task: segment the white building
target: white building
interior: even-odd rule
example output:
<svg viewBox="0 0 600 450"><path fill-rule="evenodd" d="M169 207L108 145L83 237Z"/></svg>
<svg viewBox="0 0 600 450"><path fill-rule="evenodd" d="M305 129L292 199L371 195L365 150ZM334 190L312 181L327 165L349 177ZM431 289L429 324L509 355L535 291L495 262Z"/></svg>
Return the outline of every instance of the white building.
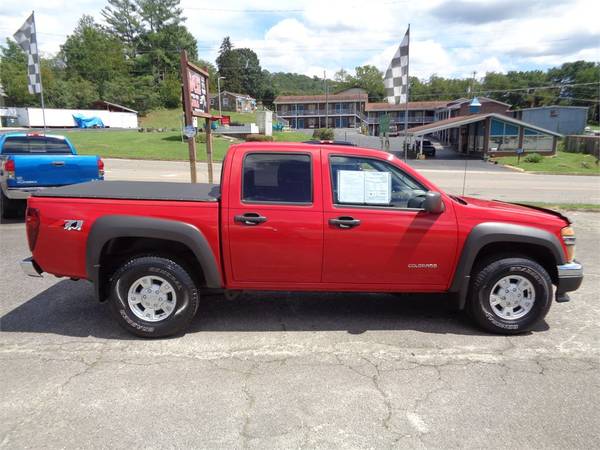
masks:
<svg viewBox="0 0 600 450"><path fill-rule="evenodd" d="M46 126L50 128L73 128L78 127L73 115L81 115L87 118L96 117L101 119L105 127L113 128L138 129L138 112L123 106L104 101L100 101L93 104L99 109L66 109L48 108L44 109ZM42 128L44 125L44 115L41 108L35 107L10 107L4 109L3 115L13 118L12 123L15 126L30 128Z"/></svg>

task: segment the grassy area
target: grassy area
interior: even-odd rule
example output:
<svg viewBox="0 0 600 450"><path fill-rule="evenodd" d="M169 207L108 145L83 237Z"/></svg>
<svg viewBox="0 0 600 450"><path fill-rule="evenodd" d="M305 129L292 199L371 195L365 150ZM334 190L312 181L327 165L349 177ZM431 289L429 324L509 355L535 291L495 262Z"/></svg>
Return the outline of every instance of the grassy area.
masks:
<svg viewBox="0 0 600 450"><path fill-rule="evenodd" d="M177 108L175 109L160 109L149 112L146 116L140 118L140 127L149 128L175 128L179 129L181 126L182 115L183 113L182 109ZM247 123L251 123L256 122L256 117L255 113L238 113L226 111L223 111L223 115L230 115L232 122ZM211 113L218 116L218 110L212 110Z"/></svg>
<svg viewBox="0 0 600 450"><path fill-rule="evenodd" d="M577 153L570 153L558 151L555 157L544 157L543 160L537 163L525 163L522 156L520 163L517 163L517 156L495 158L499 163L521 168L530 172L539 172L564 174L600 175L600 166L596 164L596 160L594 156Z"/></svg>
<svg viewBox="0 0 600 450"><path fill-rule="evenodd" d="M103 157L108 158L147 159L156 160L188 160L188 147L187 142L182 142L180 132L152 132L97 130L82 130L63 133L73 142L80 154L97 154ZM213 136L213 160L221 161L232 142L240 141ZM306 134L295 132L273 132L274 141L303 141L309 139ZM204 162L206 153L205 143L197 143L197 159Z"/></svg>
<svg viewBox="0 0 600 450"><path fill-rule="evenodd" d="M273 137L274 141L283 142L300 142L310 140L311 136L301 132L291 131L283 131L279 132L273 132Z"/></svg>
<svg viewBox="0 0 600 450"><path fill-rule="evenodd" d="M141 133L137 131L96 131L89 130L64 133L73 143L80 154L97 154L106 158L119 158L165 160L188 160L188 142L181 142L181 136L179 132L148 133ZM232 141L214 136L213 143L213 160L218 161L222 160ZM197 143L197 158L200 162L205 160L206 151L205 144Z"/></svg>
<svg viewBox="0 0 600 450"><path fill-rule="evenodd" d="M585 211L600 212L600 204L578 203L559 203L537 202L518 202L520 203L555 210Z"/></svg>

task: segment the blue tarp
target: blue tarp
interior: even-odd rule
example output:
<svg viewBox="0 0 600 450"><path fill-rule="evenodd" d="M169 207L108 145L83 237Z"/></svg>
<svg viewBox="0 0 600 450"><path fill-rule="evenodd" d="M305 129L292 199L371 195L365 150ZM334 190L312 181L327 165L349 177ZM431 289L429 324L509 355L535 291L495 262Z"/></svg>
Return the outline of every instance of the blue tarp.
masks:
<svg viewBox="0 0 600 450"><path fill-rule="evenodd" d="M99 117L86 117L80 114L73 114L73 117L78 128L103 128L105 127L102 121Z"/></svg>

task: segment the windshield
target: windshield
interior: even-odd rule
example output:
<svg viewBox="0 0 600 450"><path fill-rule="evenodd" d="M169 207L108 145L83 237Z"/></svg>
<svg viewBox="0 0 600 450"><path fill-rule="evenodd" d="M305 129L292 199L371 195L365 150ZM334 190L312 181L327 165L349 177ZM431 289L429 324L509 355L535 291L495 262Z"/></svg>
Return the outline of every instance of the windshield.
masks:
<svg viewBox="0 0 600 450"><path fill-rule="evenodd" d="M15 136L6 138L2 149L2 153L11 155L24 154L70 154L72 153L70 148L66 141L62 139L53 138L42 136Z"/></svg>

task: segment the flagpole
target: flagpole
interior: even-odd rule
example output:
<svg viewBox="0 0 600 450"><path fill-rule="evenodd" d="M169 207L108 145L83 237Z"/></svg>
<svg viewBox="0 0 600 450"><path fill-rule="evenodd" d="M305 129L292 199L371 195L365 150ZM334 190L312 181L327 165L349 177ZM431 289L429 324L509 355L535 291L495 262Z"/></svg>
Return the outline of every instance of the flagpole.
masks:
<svg viewBox="0 0 600 450"><path fill-rule="evenodd" d="M410 85L409 72L410 50L410 23L408 24L407 37L408 37L407 42L408 53L407 54L407 85L406 90L405 113L404 140L404 161L407 162L408 140L408 115L409 107L408 109L409 95Z"/></svg>
<svg viewBox="0 0 600 450"><path fill-rule="evenodd" d="M40 81L40 96L42 112L43 122L43 127L44 131L47 131L46 121L45 114L45 106L43 89L42 72L42 67L41 58L39 55L39 45L37 39L37 27L35 23L35 13L36 12L32 11L33 23L34 27L34 31L36 39L36 48L38 56L39 71Z"/></svg>

